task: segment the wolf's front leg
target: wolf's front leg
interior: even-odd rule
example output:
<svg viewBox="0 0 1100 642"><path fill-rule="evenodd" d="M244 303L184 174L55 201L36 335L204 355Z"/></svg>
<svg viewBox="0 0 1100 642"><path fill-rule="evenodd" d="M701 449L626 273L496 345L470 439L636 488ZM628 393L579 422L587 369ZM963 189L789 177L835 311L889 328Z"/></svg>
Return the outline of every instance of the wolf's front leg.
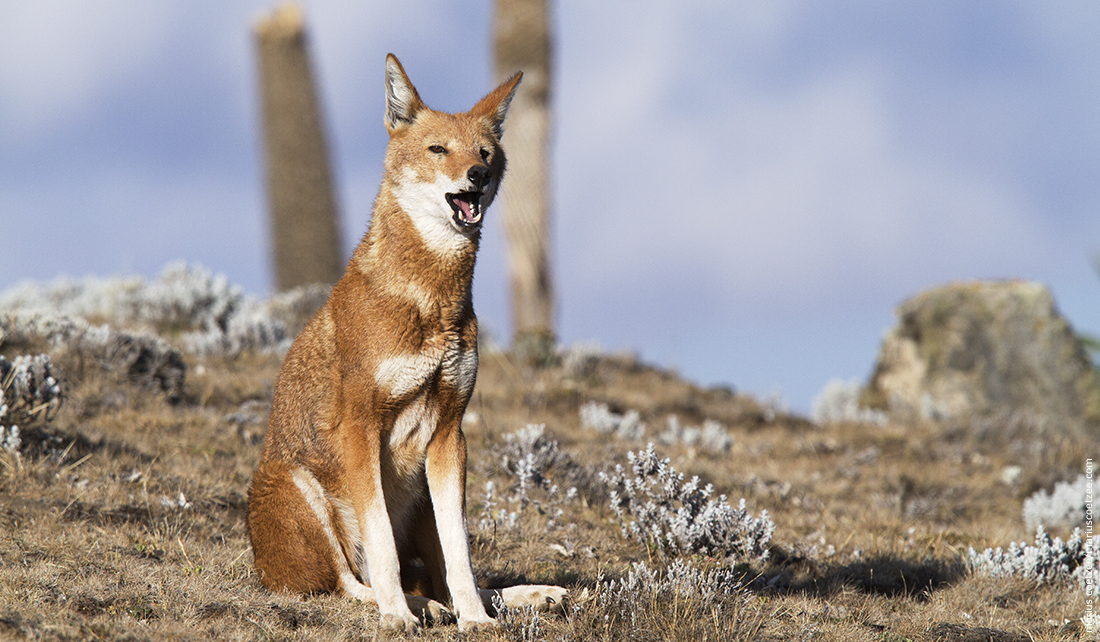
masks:
<svg viewBox="0 0 1100 642"><path fill-rule="evenodd" d="M348 455L348 483L364 548L370 587L379 608L382 628L414 635L421 625L411 610L402 589L400 579L400 566L392 526L383 494L380 460L380 434L365 427L350 431L350 440L357 442L345 451Z"/></svg>
<svg viewBox="0 0 1100 642"><path fill-rule="evenodd" d="M428 447L426 463L426 474L441 548L446 569L446 582L461 631L497 624L487 615L477 588L471 563L465 510L466 442L457 422L447 426L440 426Z"/></svg>

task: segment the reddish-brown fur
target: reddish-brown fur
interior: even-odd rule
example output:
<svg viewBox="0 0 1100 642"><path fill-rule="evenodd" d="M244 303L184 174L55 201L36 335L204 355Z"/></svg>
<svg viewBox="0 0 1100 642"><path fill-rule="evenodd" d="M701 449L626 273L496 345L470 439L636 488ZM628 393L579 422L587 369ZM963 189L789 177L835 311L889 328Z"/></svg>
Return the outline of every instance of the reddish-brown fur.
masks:
<svg viewBox="0 0 1100 642"><path fill-rule="evenodd" d="M260 544L262 552L256 554L256 566L264 585L270 589L279 588L299 593L336 591L338 579L333 565L327 561L329 552L312 544L324 540L322 529L301 494L292 483L285 462L274 462L258 471L253 481L250 502L249 530L253 541ZM272 563L287 559L298 559L295 565Z"/></svg>

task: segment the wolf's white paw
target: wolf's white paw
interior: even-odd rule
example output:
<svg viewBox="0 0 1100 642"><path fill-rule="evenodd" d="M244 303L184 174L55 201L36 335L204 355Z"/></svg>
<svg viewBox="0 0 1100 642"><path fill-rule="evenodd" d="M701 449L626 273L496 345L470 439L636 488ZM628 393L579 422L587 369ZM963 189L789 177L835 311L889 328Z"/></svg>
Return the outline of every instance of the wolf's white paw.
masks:
<svg viewBox="0 0 1100 642"><path fill-rule="evenodd" d="M458 624L459 631L466 632L491 629L499 627L499 622L485 615L484 619L466 618L459 617Z"/></svg>
<svg viewBox="0 0 1100 642"><path fill-rule="evenodd" d="M410 613L401 614L387 613L383 613L380 619L380 626L383 630L395 633L403 633L407 636L413 636L418 634L421 628L418 620Z"/></svg>
<svg viewBox="0 0 1100 642"><path fill-rule="evenodd" d="M532 605L540 611L560 611L564 609L564 602L569 596L568 590L562 587L546 585L522 585L501 589L500 593L505 605L509 608L521 608Z"/></svg>

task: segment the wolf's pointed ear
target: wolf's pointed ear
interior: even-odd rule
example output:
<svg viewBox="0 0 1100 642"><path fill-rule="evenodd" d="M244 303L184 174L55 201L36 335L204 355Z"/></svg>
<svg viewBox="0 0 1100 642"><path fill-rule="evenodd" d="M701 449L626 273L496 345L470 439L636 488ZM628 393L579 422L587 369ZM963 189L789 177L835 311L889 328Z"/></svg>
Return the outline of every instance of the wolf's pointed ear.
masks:
<svg viewBox="0 0 1100 642"><path fill-rule="evenodd" d="M425 106L397 58L392 54L388 54L386 61L386 110L384 122L387 129L391 135L396 131L412 123L415 119L418 112Z"/></svg>
<svg viewBox="0 0 1100 642"><path fill-rule="evenodd" d="M471 109L469 113L480 118L484 118L488 120L496 137L500 138L503 131L503 122L510 104L514 96L519 83L522 78L522 72L519 71L483 98Z"/></svg>

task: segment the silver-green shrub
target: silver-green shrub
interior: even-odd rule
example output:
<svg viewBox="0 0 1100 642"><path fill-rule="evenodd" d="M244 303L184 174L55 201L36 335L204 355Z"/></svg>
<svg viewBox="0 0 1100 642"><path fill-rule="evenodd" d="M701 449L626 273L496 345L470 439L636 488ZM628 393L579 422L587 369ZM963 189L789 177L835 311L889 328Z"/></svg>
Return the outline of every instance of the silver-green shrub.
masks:
<svg viewBox="0 0 1100 642"><path fill-rule="evenodd" d="M530 424L526 427L504 435L505 444L501 453L501 468L513 481L512 492L505 496L498 495L496 484L492 481L487 481L482 502L482 517L479 521L479 527L483 530L510 529L518 525L520 517L529 505L549 518L545 526L546 530L553 530L564 513L562 505L577 498L577 488L571 487L563 493L558 484L552 482L546 472L555 466L575 466L567 455L561 451L556 441L546 438L544 424Z"/></svg>
<svg viewBox="0 0 1100 642"><path fill-rule="evenodd" d="M605 434L613 434L621 438L631 440L640 440L645 436L646 426L640 419L639 413L633 409L623 414L613 412L607 404L591 401L582 405L579 412L581 426Z"/></svg>
<svg viewBox="0 0 1100 642"><path fill-rule="evenodd" d="M650 443L647 449L638 453L629 452L630 474L617 464L612 474L601 473L600 478L608 487L611 507L620 521L623 535L671 554L698 554L748 561L764 560L768 555L768 547L775 528L765 509L757 518L749 514L744 498L736 508L729 504L725 495L715 498L712 484L701 488L698 476L684 482L684 474L677 472L668 459L659 459Z"/></svg>
<svg viewBox="0 0 1100 642"><path fill-rule="evenodd" d="M1071 527L1084 525L1086 510L1086 491L1089 480L1083 473L1073 482L1058 482L1050 494L1041 489L1034 493L1024 501L1022 511L1025 524L1032 529L1042 525L1049 527Z"/></svg>
<svg viewBox="0 0 1100 642"><path fill-rule="evenodd" d="M642 598L652 598L659 602L678 598L697 598L709 605L734 595L743 587L738 575L732 568L724 567L704 571L679 558L666 567L662 573L659 569L652 569L643 562L636 562L623 578L600 583L596 600L632 602Z"/></svg>
<svg viewBox="0 0 1100 642"><path fill-rule="evenodd" d="M888 417L885 412L864 407L859 404L861 386L858 381L847 381L839 379L831 379L812 402L811 413L814 422L819 425L845 422L874 424L881 425L887 423Z"/></svg>
<svg viewBox="0 0 1100 642"><path fill-rule="evenodd" d="M658 436L659 440L666 445L682 444L689 447L697 447L703 451L711 454L718 455L728 452L733 444L733 439L729 434L725 426L714 420L705 420L701 426L681 426L677 415L672 414L668 416L666 430Z"/></svg>
<svg viewBox="0 0 1100 642"><path fill-rule="evenodd" d="M140 333L143 328L165 336L178 335L183 349L192 354L233 356L244 351L282 352L290 347L289 327L296 332L326 297L328 289L323 286L308 286L261 301L246 295L223 275L216 275L200 266L181 263L170 264L154 279L147 281L139 277L73 279L62 277L45 284L27 282L0 293L0 310L25 316L62 319L84 319Z"/></svg>
<svg viewBox="0 0 1100 642"><path fill-rule="evenodd" d="M1100 569L1097 565L1097 554L1100 549L1100 535L1085 539L1080 529L1075 529L1067 542L1052 536L1040 524L1037 528L1035 546L1012 542L1007 549L989 547L980 553L971 547L968 552L968 563L973 572L996 577L1019 577L1042 584L1076 581L1083 587L1088 586L1095 587L1100 586Z"/></svg>
<svg viewBox="0 0 1100 642"><path fill-rule="evenodd" d="M681 559L677 559L663 569L650 567L644 562L636 562L623 578L606 580L601 577L596 585L591 606L585 607L595 613L614 617L630 630L644 629L653 624L652 610L663 611L673 604L693 614L699 621L728 623L731 616L735 617L738 608L747 597L736 571L728 566L704 571ZM652 639L660 639L661 635L655 635Z"/></svg>

